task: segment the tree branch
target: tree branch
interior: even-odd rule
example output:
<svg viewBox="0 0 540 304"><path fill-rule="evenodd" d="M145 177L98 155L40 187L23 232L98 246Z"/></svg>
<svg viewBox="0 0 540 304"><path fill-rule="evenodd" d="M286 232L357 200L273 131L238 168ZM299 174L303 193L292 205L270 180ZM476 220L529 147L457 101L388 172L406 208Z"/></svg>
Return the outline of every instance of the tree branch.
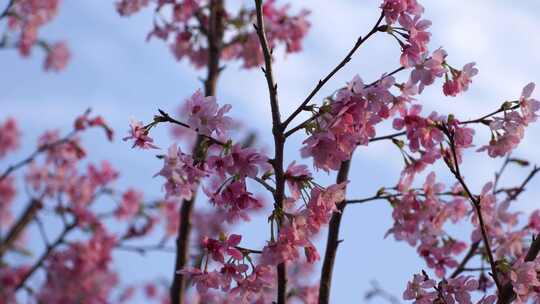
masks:
<svg viewBox="0 0 540 304"><path fill-rule="evenodd" d="M337 211L333 213L329 223L329 227L325 254L322 267L319 291L319 304L325 304L329 303L330 294L333 270L338 246L341 241L339 238L339 231L342 217L346 204L345 200L337 204ZM347 181L350 168L351 160L342 162L336 179L336 183L341 183Z"/></svg>
<svg viewBox="0 0 540 304"><path fill-rule="evenodd" d="M35 199L30 201L27 207L24 211L21 216L17 221L11 228L5 237L0 244L0 261L3 256L12 246L14 242L18 239L21 234L25 229L32 221L37 213L42 207L42 201Z"/></svg>
<svg viewBox="0 0 540 304"><path fill-rule="evenodd" d="M461 174L457 156L455 141L453 132L449 130L445 127L441 128L448 138L453 160L453 167L447 162L448 167L463 188L468 197L472 204L476 212L479 221L479 225L481 230L482 237L486 251L487 256L490 264L493 278L498 290L501 290L502 287L498 277L498 270L493 255L488 237L482 212L481 207L480 201L471 191L465 182Z"/></svg>
<svg viewBox="0 0 540 304"><path fill-rule="evenodd" d="M173 281L170 290L171 304L183 304L187 278L177 272L184 268L188 262L189 252L189 240L191 232L191 220L193 208L196 198L196 192L195 192L190 200L184 200L180 209L180 222L176 244L176 253L175 268L173 274ZM225 13L224 11L223 0L210 0L210 16L208 32L206 36L208 41L209 49L207 68L207 76L204 83L206 96L216 96L217 83L221 69L219 67L221 54L224 29L223 18ZM199 150L200 146L203 141L203 137L199 135L194 148L195 153Z"/></svg>
<svg viewBox="0 0 540 304"><path fill-rule="evenodd" d="M378 20L371 30L363 38L359 37L356 42L352 49L348 52L344 59L327 75L324 79L320 80L314 88L305 99L302 103L283 123L284 127L288 126L288 125L297 115L301 113L308 104L313 98L324 86L331 78L349 62L351 61L352 57L362 44L369 39L372 35L381 30L379 26L383 19L385 13L381 13L381 14Z"/></svg>
<svg viewBox="0 0 540 304"><path fill-rule="evenodd" d="M276 186L274 194L274 209L279 211L280 216L277 215L278 231L282 225L282 218L283 202L285 195L285 177L283 168L284 156L284 143L285 145L284 127L281 123L281 119L277 91L277 85L274 79L272 65L272 50L270 49L266 35L265 28L262 5L262 0L255 0L256 10L256 20L257 24L254 27L257 33L263 53L265 67L263 69L267 83L270 101L272 117L272 132L274 139L275 154L272 163L274 170L276 182ZM277 265L277 304L285 304L287 300L287 283L286 262Z"/></svg>

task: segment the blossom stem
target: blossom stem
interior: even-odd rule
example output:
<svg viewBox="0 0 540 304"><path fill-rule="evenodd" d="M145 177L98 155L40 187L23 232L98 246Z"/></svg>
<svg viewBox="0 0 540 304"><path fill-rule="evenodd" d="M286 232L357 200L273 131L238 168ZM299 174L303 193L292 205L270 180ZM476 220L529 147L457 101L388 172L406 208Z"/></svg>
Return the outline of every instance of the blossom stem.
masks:
<svg viewBox="0 0 540 304"><path fill-rule="evenodd" d="M198 136L208 139L211 143L216 144L221 146L225 146L228 144L215 138L204 134L199 133L199 130L194 128L187 124L177 120L173 118L167 113L162 110L158 110L161 115L156 118L160 122L167 122L181 126L185 128L190 129L196 132L197 132Z"/></svg>
<svg viewBox="0 0 540 304"><path fill-rule="evenodd" d="M519 108L521 106L519 105L515 105L513 106L508 108L502 107L495 111L485 115L477 119L475 119L459 122L459 123L464 125L466 124L477 123L481 123L485 122L485 120L495 115L508 110L514 110Z"/></svg>

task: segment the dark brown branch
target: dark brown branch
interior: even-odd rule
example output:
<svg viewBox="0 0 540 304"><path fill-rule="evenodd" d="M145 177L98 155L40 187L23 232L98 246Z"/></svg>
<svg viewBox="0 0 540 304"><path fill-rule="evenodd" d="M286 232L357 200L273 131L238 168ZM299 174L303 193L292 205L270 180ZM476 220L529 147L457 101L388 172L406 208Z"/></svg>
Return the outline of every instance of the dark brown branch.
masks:
<svg viewBox="0 0 540 304"><path fill-rule="evenodd" d="M216 144L221 146L225 146L228 144L226 143L221 141L211 136L200 133L198 129L195 129L189 125L173 118L167 113L164 111L160 109L158 109L159 112L161 116L157 116L154 118L154 122L166 122L178 125L188 129L192 130L198 134L198 136L205 138L211 142L211 143Z"/></svg>
<svg viewBox="0 0 540 304"><path fill-rule="evenodd" d="M325 254L322 267L319 291L319 304L325 304L329 303L330 294L333 270L337 251L340 242L339 237L339 232L342 216L346 205L345 200L337 204L337 211L333 213L329 223L329 227ZM342 163L338 172L336 183L341 183L347 181L350 168L351 160L349 160Z"/></svg>
<svg viewBox="0 0 540 304"><path fill-rule="evenodd" d="M359 204L366 203L371 201L380 200L390 200L396 198L402 197L405 193L385 194L379 194L379 193L370 197L359 199L353 199L345 200L344 203L348 205L349 204ZM462 196L461 194L452 192L441 192L439 193L435 193L432 195L439 196ZM426 196L426 194L424 193L415 193L415 195L422 196Z"/></svg>
<svg viewBox="0 0 540 304"><path fill-rule="evenodd" d="M476 119L469 120L460 122L460 124L482 123L485 123L487 119L495 115L505 111L518 109L521 106L519 105L515 105L511 107L505 107L504 104L499 109L495 111Z"/></svg>
<svg viewBox="0 0 540 304"><path fill-rule="evenodd" d="M19 238L21 234L25 229L32 221L38 212L42 207L42 202L36 199L32 199L20 217L11 228L4 239L0 242L0 261L3 256L13 245L15 241Z"/></svg>
<svg viewBox="0 0 540 304"><path fill-rule="evenodd" d="M171 304L183 304L187 278L177 272L184 268L188 262L189 252L189 240L191 233L191 224L193 208L196 197L195 191L192 198L188 200L184 200L180 209L180 222L176 244L176 253L175 268L173 274L173 281L170 288ZM207 68L207 76L204 83L206 96L216 96L217 83L221 69L220 68L220 60L224 31L224 23L223 19L225 13L223 4L223 0L210 0L210 17L207 37L209 49ZM203 141L203 136L198 136L196 144L194 148L194 155L198 152ZM202 23L200 27L205 27Z"/></svg>
<svg viewBox="0 0 540 304"><path fill-rule="evenodd" d="M331 78L349 62L351 61L352 57L362 44L378 31L380 31L379 26L383 19L384 15L382 12L378 20L371 30L363 37L359 37L356 42L352 49L348 52L344 59L331 71L326 77L319 81L312 91L309 94L302 103L283 123L284 127L288 126L288 125L295 117L301 113L313 98Z"/></svg>
<svg viewBox="0 0 540 304"><path fill-rule="evenodd" d="M534 178L534 176L540 172L540 167L535 166L528 175L525 179L516 190L512 192L507 199L511 201L515 200L525 189L525 188L530 181Z"/></svg>
<svg viewBox="0 0 540 304"><path fill-rule="evenodd" d="M285 178L283 166L284 160L284 143L285 145L284 127L281 123L280 111L279 106L277 90L277 85L274 79L272 64L272 50L270 49L266 35L262 6L262 0L255 0L256 10L256 25L254 25L256 31L259 39L263 54L265 67L263 69L268 87L272 117L272 132L274 140L274 145L275 153L272 163L274 170L276 182L276 186L274 194L274 209L278 211L278 214L281 214L283 209L283 203L285 196ZM285 304L287 300L287 282L286 263L280 263L277 267L277 304ZM276 218L278 225L278 229L282 226L282 216Z"/></svg>
<svg viewBox="0 0 540 304"><path fill-rule="evenodd" d="M385 140L391 140L397 137L400 137L406 135L406 131L401 131L403 132L400 132L383 136L371 138L369 141L369 142L373 142Z"/></svg>

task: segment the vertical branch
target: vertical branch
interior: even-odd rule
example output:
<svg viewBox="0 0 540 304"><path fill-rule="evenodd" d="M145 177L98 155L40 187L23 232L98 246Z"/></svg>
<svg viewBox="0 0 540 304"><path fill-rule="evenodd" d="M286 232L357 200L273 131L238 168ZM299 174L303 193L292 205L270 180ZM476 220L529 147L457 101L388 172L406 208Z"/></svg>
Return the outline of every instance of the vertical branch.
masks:
<svg viewBox="0 0 540 304"><path fill-rule="evenodd" d="M274 80L272 65L272 51L269 46L265 30L265 26L263 17L262 0L255 0L257 24L254 26L261 44L265 66L263 69L267 83L269 93L272 117L272 131L274 139L275 153L272 163L274 170L276 182L276 190L274 193L274 211L277 211L277 215L278 230L282 224L282 215L285 183L285 179L283 167L284 159L284 147L285 141L284 128L281 121L277 91L277 85ZM277 304L286 304L287 284L286 263L282 263L277 266Z"/></svg>
<svg viewBox="0 0 540 304"><path fill-rule="evenodd" d="M209 8L210 10L210 16L207 32L208 50L207 76L204 82L205 92L205 96L216 96L217 83L220 72L220 60L222 44L224 32L224 26L223 22L224 12L223 0L211 0ZM176 244L176 255L175 268L173 274L173 282L170 288L170 296L172 304L180 304L184 303L184 297L186 286L186 278L182 275L176 273L187 265L189 257L189 240L191 233L191 224L193 209L196 198L196 190L191 199L183 201L180 211L180 222ZM203 141L202 137L198 135L193 154L197 154ZM199 25L204 28L204 24Z"/></svg>
<svg viewBox="0 0 540 304"><path fill-rule="evenodd" d="M332 275L337 251L340 242L339 237L339 231L343 213L347 203L344 201L337 204L337 212L333 213L329 223L329 228L328 232L326 249L322 267L319 291L319 304L325 303L325 304L329 303L330 292L331 288ZM338 172L336 183L341 183L347 181L350 168L351 160L347 160L342 163Z"/></svg>

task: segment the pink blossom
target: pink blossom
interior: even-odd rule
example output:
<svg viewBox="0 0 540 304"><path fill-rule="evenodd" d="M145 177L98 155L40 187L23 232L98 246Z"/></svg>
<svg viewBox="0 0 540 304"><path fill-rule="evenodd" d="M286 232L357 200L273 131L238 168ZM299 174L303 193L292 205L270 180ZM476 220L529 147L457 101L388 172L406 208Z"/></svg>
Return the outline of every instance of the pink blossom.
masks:
<svg viewBox="0 0 540 304"><path fill-rule="evenodd" d="M123 16L129 16L136 13L140 10L148 5L150 1L148 0L121 0L117 2L116 3L116 8L119 14Z"/></svg>
<svg viewBox="0 0 540 304"><path fill-rule="evenodd" d="M129 189L122 195L122 199L118 207L115 212L115 216L119 219L126 219L132 217L139 212L139 209L142 203L143 195L142 193L133 189Z"/></svg>
<svg viewBox="0 0 540 304"><path fill-rule="evenodd" d="M65 43L60 42L52 45L48 51L47 56L45 60L44 67L45 71L50 70L57 72L63 70L67 65L70 58L70 53Z"/></svg>
<svg viewBox="0 0 540 304"><path fill-rule="evenodd" d="M470 83L472 83L472 77L478 74L478 69L474 67L476 63L472 62L474 63L469 63L465 65L461 71L457 70L452 70L452 79L447 79L443 86L443 93L447 96L456 96L460 93L468 90Z"/></svg>
<svg viewBox="0 0 540 304"><path fill-rule="evenodd" d="M301 195L301 190L306 187L306 183L311 180L311 173L306 165L297 164L294 160L288 167L285 173L285 179L291 193L292 198L295 200L299 199Z"/></svg>
<svg viewBox="0 0 540 304"><path fill-rule="evenodd" d="M249 220L248 212L262 207L261 201L254 197L252 193L247 190L246 184L244 179L227 184L219 193L210 193L206 190L207 195L209 196L212 203L226 212L228 221L233 222L239 219Z"/></svg>
<svg viewBox="0 0 540 304"><path fill-rule="evenodd" d="M305 253L308 263L313 263L319 260L320 258L319 253L318 255L317 249L313 246L312 245L304 247Z"/></svg>
<svg viewBox="0 0 540 304"><path fill-rule="evenodd" d="M11 206L15 197L17 193L15 186L15 181L13 177L9 176L0 180L0 221L6 224L10 224L13 219L12 211L11 210Z"/></svg>
<svg viewBox="0 0 540 304"><path fill-rule="evenodd" d="M47 276L44 287L40 291L37 297L39 300L47 303L65 303L76 302L80 299L83 298L90 303L103 303L108 301L110 295L118 281L116 274L110 269L111 259L111 251L116 241L114 238L104 234L104 232L97 232L91 239L86 242L78 242L70 244L65 250L57 251L46 262Z"/></svg>
<svg viewBox="0 0 540 304"><path fill-rule="evenodd" d="M447 69L443 65L447 52L440 48L433 52L431 57L420 64L415 66L415 69L411 73L410 77L410 81L414 84L419 83L418 92L422 94L424 87L433 84L436 78L440 78L446 73Z"/></svg>
<svg viewBox="0 0 540 304"><path fill-rule="evenodd" d="M403 294L403 300L416 300L412 303L419 304L432 304L437 297L437 291L428 291L435 286L435 281L428 278L423 275L419 274L415 274L412 281L407 282L407 288Z"/></svg>
<svg viewBox="0 0 540 304"><path fill-rule="evenodd" d="M210 289L218 289L220 285L221 281L221 274L215 271L211 272L204 272L197 268L185 268L177 272L180 274L192 278L192 282L196 287L198 292L202 294L206 293Z"/></svg>
<svg viewBox="0 0 540 304"><path fill-rule="evenodd" d="M16 121L12 118L7 118L0 126L0 159L6 156L8 153L17 149L19 145L19 141L20 133Z"/></svg>
<svg viewBox="0 0 540 304"><path fill-rule="evenodd" d="M220 108L219 108L215 98L210 96L204 97L203 93L198 89L192 96L185 101L185 115L187 119L187 123L190 127L198 132L198 133L210 136L215 132L218 135L226 134L232 123L232 119L224 114L231 110L231 105L226 105Z"/></svg>
<svg viewBox="0 0 540 304"><path fill-rule="evenodd" d="M200 180L207 175L206 169L203 163L196 164L190 155L184 154L177 145L174 144L169 147L167 155L164 158L164 163L163 168L155 175L164 177L166 180L165 184L166 198L173 197L181 199L191 199Z"/></svg>
<svg viewBox="0 0 540 304"><path fill-rule="evenodd" d="M482 146L478 151L487 151L489 156L494 157L502 157L517 147L524 135L525 127L523 123L523 119L517 111L504 112L504 117L495 117L489 125L489 126L492 131L492 138L489 143L489 145Z"/></svg>
<svg viewBox="0 0 540 304"><path fill-rule="evenodd" d="M443 301L447 303L454 303L456 302L460 304L472 304L471 297L470 293L474 291L478 288L478 281L467 276L459 276L455 278L451 278L446 281L444 281L440 284L441 296Z"/></svg>
<svg viewBox="0 0 540 304"><path fill-rule="evenodd" d="M524 125L527 125L532 122L536 122L538 115L535 113L540 110L540 101L530 98L535 87L535 83L530 83L523 88L521 96L519 100L519 103Z"/></svg>
<svg viewBox="0 0 540 304"><path fill-rule="evenodd" d="M124 141L127 141L133 139L134 141L132 148L138 147L142 149L150 149L148 148L158 149L158 147L153 144L153 139L148 135L148 131L145 127L142 122L132 120L130 123L130 127L131 129L128 136L123 138Z"/></svg>
<svg viewBox="0 0 540 304"><path fill-rule="evenodd" d="M242 236L235 234L233 234L228 237L223 236L218 240L213 239L206 237L203 238L201 244L208 252L212 257L212 259L221 263L225 263L225 255L229 255L231 257L236 260L240 260L243 258L243 254L236 247L241 242Z"/></svg>
<svg viewBox="0 0 540 304"><path fill-rule="evenodd" d="M161 213L162 213L165 220L165 231L166 235L171 236L175 236L178 232L178 228L180 224L179 207L179 203L171 200L163 203L160 209Z"/></svg>
<svg viewBox="0 0 540 304"><path fill-rule="evenodd" d="M327 111L317 120L317 127L313 134L304 141L304 146L301 151L303 157L313 157L315 167L326 171L338 169L342 161L348 160L352 152L358 145L367 145L370 139L376 135L375 126L390 116L390 105L394 100L394 96L388 91L394 84L394 78L386 77L374 85L367 88L360 88L362 81L356 75L346 88L339 90L334 101L327 107L321 110Z"/></svg>
<svg viewBox="0 0 540 304"><path fill-rule="evenodd" d="M521 258L513 265L510 274L510 280L512 283L513 289L517 296L516 303L526 303L528 296L532 293L534 288L540 287L540 281L538 280L537 273L540 269L539 265L535 262L524 262Z"/></svg>

